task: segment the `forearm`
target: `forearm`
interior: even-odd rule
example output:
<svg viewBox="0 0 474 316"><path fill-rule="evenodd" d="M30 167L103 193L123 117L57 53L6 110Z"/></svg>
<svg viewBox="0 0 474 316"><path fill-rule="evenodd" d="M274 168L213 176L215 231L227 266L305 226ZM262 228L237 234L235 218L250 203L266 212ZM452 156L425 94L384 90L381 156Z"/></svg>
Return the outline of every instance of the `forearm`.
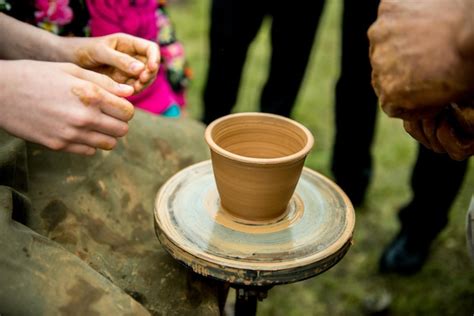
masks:
<svg viewBox="0 0 474 316"><path fill-rule="evenodd" d="M3 32L0 32L0 40L2 44L0 47L0 59L27 59L47 61L68 61L66 47L61 44L62 38L43 30L19 21L0 12L0 28Z"/></svg>

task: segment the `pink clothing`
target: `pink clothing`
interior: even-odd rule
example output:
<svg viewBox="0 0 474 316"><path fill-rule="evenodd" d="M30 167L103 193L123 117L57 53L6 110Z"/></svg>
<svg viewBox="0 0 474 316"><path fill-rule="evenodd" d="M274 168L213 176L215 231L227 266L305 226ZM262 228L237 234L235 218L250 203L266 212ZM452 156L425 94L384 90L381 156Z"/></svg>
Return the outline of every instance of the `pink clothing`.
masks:
<svg viewBox="0 0 474 316"><path fill-rule="evenodd" d="M87 4L90 15L90 27L92 36L100 36L120 32L126 33L156 42L159 29L159 25L157 19L157 13L158 5L156 0L87 0ZM175 92L171 87L168 81L165 67L161 64L156 80L147 88L139 94L128 98L134 105L152 113L159 114L165 112L170 106L175 105L184 106L184 96L182 92Z"/></svg>
<svg viewBox="0 0 474 316"><path fill-rule="evenodd" d="M49 22L54 22L60 25L64 25L70 23L73 17L73 13L71 8L69 6L69 0L58 0L52 3L48 0L36 0L35 5L36 10L35 15L36 22L42 22L46 20Z"/></svg>

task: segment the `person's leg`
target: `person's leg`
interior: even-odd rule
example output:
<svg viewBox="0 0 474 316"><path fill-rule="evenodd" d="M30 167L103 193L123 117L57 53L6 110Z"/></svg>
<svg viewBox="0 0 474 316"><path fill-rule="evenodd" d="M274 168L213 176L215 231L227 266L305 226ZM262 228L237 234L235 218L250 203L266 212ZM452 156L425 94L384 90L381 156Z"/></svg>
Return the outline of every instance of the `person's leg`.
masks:
<svg viewBox="0 0 474 316"><path fill-rule="evenodd" d="M450 159L448 155L435 153L419 145L418 157L412 173L411 185L413 193L412 199L399 213L401 228L399 233L385 251L381 259L380 268L381 272L392 272L410 274L418 271L424 263L431 243L448 223L448 213L463 181L467 169L468 161L455 161Z"/></svg>
<svg viewBox="0 0 474 316"><path fill-rule="evenodd" d="M355 206L360 205L363 201L365 193L371 178L372 166L371 148L374 132L377 109L377 99L371 84L371 69L368 52L369 46L367 35L368 28L376 19L379 0L371 0L359 1L345 0L342 25L342 45L341 68L340 76L336 86L335 105L335 136L332 163L332 171L336 181L347 194Z"/></svg>
<svg viewBox="0 0 474 316"><path fill-rule="evenodd" d="M261 111L273 113L289 117L292 109L305 73L315 36L321 13L324 6L324 0L316 0L314 1L305 1L292 4L282 1L277 1L271 2L272 18L271 37L272 51L269 74L268 78L261 95Z"/></svg>
<svg viewBox="0 0 474 316"><path fill-rule="evenodd" d="M236 101L243 67L246 58L248 47L255 37L261 25L265 14L265 10L259 1L251 4L237 0L213 0L211 11L211 21L209 37L210 43L210 54L207 78L207 82L204 91L203 99L204 103L204 109L202 121L207 124L220 117L230 113Z"/></svg>

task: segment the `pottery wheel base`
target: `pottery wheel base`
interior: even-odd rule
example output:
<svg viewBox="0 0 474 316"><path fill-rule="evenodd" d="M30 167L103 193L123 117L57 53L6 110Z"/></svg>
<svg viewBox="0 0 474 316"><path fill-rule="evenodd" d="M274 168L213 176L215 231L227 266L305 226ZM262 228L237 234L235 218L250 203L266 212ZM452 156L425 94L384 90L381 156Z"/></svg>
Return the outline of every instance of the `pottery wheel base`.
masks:
<svg viewBox="0 0 474 316"><path fill-rule="evenodd" d="M307 168L304 169L293 196L284 215L278 219L264 223L246 221L234 217L221 208L210 161L204 161L182 170L165 183L158 193L155 204L155 224L157 236L164 247L174 258L188 266L195 272L206 277L212 277L232 284L250 286L269 286L294 282L309 278L325 271L338 262L346 253L350 245L355 222L354 210L349 200L340 188L327 178Z"/></svg>

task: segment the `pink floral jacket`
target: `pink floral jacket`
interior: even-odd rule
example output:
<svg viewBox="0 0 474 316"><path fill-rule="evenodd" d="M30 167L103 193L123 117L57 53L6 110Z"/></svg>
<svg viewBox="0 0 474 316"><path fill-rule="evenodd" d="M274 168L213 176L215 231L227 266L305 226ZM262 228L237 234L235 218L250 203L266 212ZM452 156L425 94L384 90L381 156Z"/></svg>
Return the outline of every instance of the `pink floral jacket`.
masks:
<svg viewBox="0 0 474 316"><path fill-rule="evenodd" d="M35 0L34 22L39 27L60 35L95 36L105 35L117 32L123 32L154 41L159 43L162 60L158 76L154 83L140 94L130 97L131 102L140 108L152 113L170 116L177 116L185 103L184 93L191 76L190 70L187 65L182 44L176 40L174 29L167 14L164 1L150 0L84 0L77 0L73 1L65 0ZM3 1L5 4L4 8L8 11L15 5L14 1ZM73 29L71 25L77 25Z"/></svg>

